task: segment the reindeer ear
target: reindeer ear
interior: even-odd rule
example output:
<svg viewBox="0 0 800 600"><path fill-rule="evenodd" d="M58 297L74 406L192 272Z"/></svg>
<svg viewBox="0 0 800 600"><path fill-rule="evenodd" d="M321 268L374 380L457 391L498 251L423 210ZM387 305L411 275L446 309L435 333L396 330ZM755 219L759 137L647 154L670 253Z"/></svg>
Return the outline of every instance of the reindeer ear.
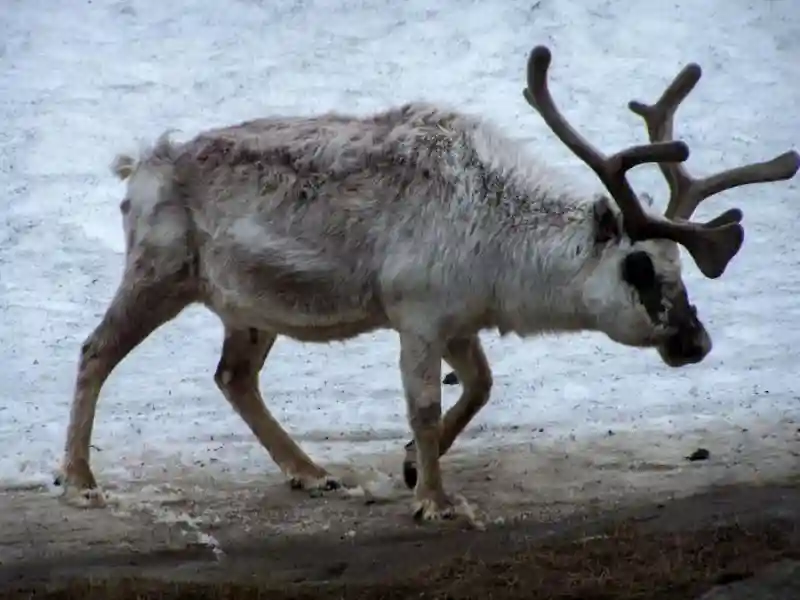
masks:
<svg viewBox="0 0 800 600"><path fill-rule="evenodd" d="M136 166L136 161L133 157L122 154L116 156L112 162L111 167L112 172L121 180L127 179L133 172Z"/></svg>
<svg viewBox="0 0 800 600"><path fill-rule="evenodd" d="M592 209L593 213L595 233L595 244L605 244L610 241L617 240L621 237L620 226L617 217L611 206L608 198L604 196L600 196L594 201Z"/></svg>

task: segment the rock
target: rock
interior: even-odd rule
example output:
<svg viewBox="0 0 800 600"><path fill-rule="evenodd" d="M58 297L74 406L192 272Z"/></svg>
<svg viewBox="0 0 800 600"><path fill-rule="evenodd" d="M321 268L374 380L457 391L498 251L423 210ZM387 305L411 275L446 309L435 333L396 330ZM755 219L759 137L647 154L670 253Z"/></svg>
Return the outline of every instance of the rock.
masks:
<svg viewBox="0 0 800 600"><path fill-rule="evenodd" d="M685 458L690 461L694 461L705 460L709 459L710 455L710 451L704 448L700 448L696 450L691 454Z"/></svg>

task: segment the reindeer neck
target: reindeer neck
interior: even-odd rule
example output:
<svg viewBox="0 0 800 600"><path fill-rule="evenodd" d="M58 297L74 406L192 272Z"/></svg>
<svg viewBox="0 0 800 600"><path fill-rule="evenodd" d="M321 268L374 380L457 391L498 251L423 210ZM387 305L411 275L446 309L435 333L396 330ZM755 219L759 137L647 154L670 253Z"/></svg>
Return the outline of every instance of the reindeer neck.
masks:
<svg viewBox="0 0 800 600"><path fill-rule="evenodd" d="M584 330L591 328L592 320L583 301L583 281L593 259L594 224L591 205L579 199L575 193L558 187L558 182L550 182L541 174L495 169L486 173L492 183L483 202L495 206L490 210L493 235L488 236L496 247L493 253L501 258L495 270L495 305L492 312L499 330L525 335L547 332Z"/></svg>

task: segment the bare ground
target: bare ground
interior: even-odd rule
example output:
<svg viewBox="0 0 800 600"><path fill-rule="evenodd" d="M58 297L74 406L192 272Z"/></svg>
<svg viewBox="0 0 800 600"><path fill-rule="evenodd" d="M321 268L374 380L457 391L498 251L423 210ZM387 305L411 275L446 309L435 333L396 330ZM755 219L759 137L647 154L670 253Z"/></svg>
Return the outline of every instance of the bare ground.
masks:
<svg viewBox="0 0 800 600"><path fill-rule="evenodd" d="M719 580L745 578L777 560L800 557L800 483L796 462L762 469L760 476L742 462L704 461L642 462L588 469L565 460L557 476L540 470L530 474L518 448L475 459L455 456L447 460L449 480L476 504L488 530L481 532L467 530L460 524L414 525L408 511L409 492L395 487L390 500L365 505L364 499L331 492L315 498L276 482L234 487L185 482L180 486L115 491L109 509L81 510L65 506L45 490L9 490L0 495L0 589L10 597L50 596L64 598L300 598L693 598Z"/></svg>

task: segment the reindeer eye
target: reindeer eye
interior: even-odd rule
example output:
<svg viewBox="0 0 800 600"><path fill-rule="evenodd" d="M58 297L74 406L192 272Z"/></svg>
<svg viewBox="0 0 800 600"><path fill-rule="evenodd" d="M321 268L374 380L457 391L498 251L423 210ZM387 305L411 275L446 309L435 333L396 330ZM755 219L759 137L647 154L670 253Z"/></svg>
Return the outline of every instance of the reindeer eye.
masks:
<svg viewBox="0 0 800 600"><path fill-rule="evenodd" d="M626 256L622 264L622 278L628 283L638 290L652 288L656 283L656 279L654 267L650 256L645 252L641 251L637 251Z"/></svg>

